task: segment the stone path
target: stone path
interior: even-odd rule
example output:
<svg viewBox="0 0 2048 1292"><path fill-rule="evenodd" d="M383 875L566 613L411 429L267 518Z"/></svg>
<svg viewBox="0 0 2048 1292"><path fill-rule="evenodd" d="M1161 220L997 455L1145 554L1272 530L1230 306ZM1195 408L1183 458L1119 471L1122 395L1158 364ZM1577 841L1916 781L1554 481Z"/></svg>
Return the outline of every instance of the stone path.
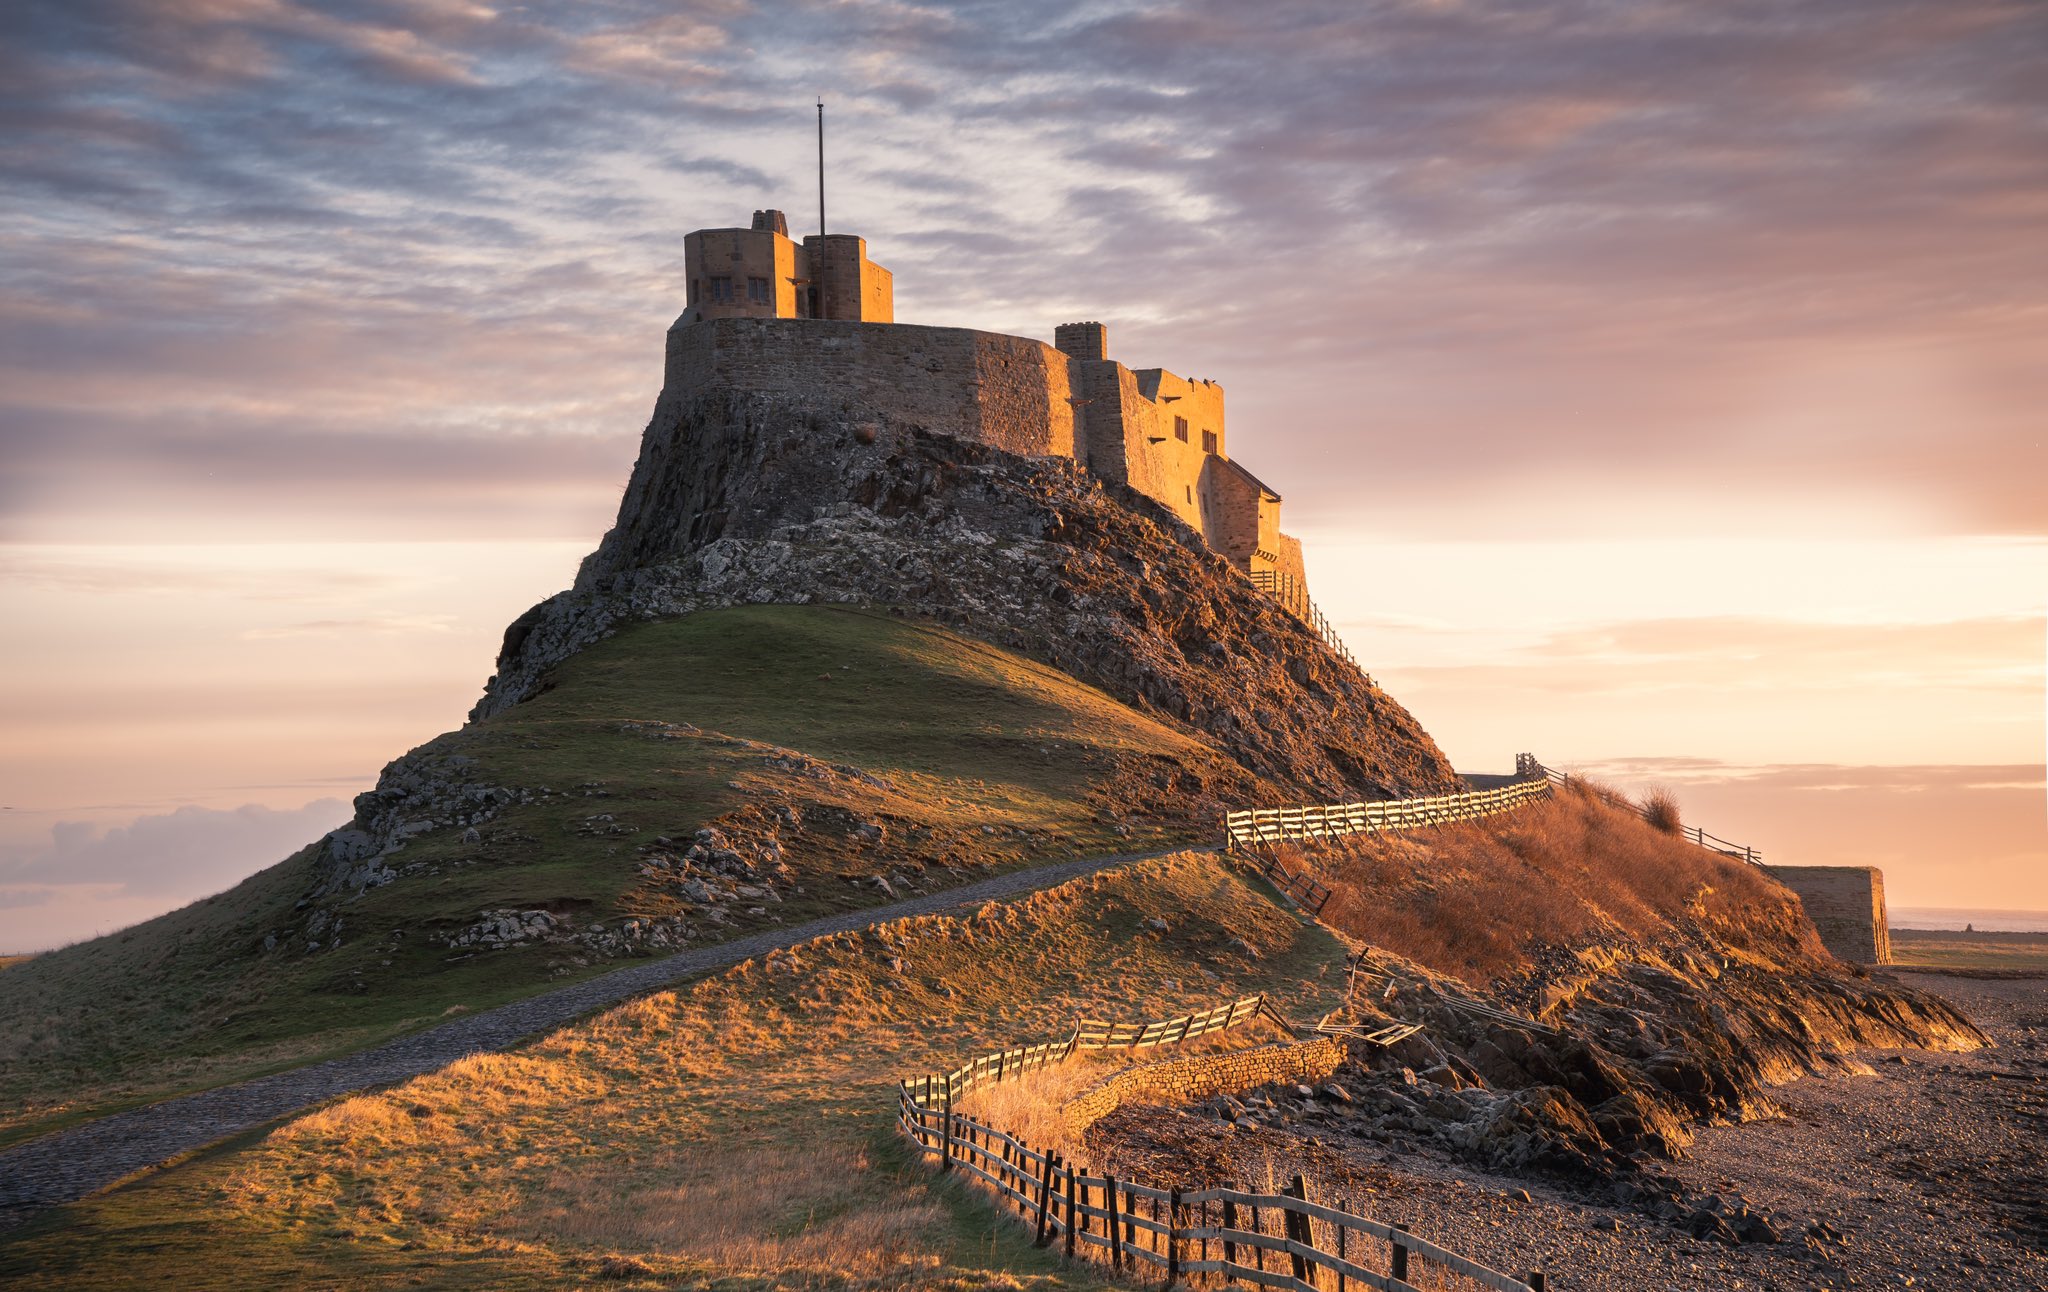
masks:
<svg viewBox="0 0 2048 1292"><path fill-rule="evenodd" d="M894 903L851 911L634 964L532 997L467 1016L343 1057L110 1115L0 1151L0 1231L16 1227L41 1209L73 1202L164 1162L340 1095L399 1082L480 1051L500 1051L603 1007L811 939L909 916L930 914L1050 887L1077 877L1179 852L1214 852L1218 849L1195 847L1080 859L1018 871Z"/></svg>

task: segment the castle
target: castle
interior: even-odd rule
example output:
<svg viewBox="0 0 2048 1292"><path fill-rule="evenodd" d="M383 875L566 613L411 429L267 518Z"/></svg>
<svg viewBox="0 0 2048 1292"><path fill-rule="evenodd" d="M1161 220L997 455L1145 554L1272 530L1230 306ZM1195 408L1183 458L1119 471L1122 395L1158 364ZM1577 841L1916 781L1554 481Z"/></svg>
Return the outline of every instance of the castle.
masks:
<svg viewBox="0 0 2048 1292"><path fill-rule="evenodd" d="M685 236L686 308L668 333L665 378L672 392L713 387L792 396L839 395L904 421L1021 455L1070 457L1101 477L1129 487L1169 509L1238 570L1270 587L1298 592L1306 587L1300 543L1279 531L1280 496L1227 454L1223 387L1211 381L1183 378L1162 368L1132 369L1109 357L1106 328L1093 321L1058 325L1051 347L1032 339L965 329L895 323L892 275L868 259L863 238L841 234L790 239L781 211L755 211L750 228L702 229Z"/></svg>

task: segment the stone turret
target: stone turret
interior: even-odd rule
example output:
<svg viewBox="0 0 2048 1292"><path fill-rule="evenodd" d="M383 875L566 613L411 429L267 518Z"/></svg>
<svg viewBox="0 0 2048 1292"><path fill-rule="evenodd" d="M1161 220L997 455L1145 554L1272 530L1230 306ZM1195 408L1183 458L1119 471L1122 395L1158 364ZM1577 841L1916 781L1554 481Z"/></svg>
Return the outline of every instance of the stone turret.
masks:
<svg viewBox="0 0 2048 1292"><path fill-rule="evenodd" d="M799 244L790 239L783 211L755 210L749 228L702 229L685 235L684 250L687 306L678 324L719 318L822 319L876 323L893 322L893 276L867 258L864 239L849 234L809 235Z"/></svg>
<svg viewBox="0 0 2048 1292"><path fill-rule="evenodd" d="M1097 321L1059 324L1055 329L1054 348L1072 358L1085 361L1101 361L1107 359L1106 327Z"/></svg>

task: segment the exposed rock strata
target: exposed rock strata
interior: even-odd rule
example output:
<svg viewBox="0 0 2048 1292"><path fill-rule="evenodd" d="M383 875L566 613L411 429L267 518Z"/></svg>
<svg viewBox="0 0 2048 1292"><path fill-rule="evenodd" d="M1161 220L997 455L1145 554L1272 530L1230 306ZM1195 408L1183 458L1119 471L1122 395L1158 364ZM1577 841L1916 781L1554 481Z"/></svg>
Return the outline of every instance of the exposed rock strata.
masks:
<svg viewBox="0 0 2048 1292"><path fill-rule="evenodd" d="M1103 483L1069 460L1024 458L853 411L712 391L687 399L665 396L647 433L617 524L579 573L576 587L528 611L508 629L497 672L471 717L487 717L535 693L551 667L627 623L723 605L765 602L886 604L1034 654L1125 702L1208 737L1245 766L1312 796L1397 796L1454 790L1460 785L1441 752L1404 709L1214 555L1174 517L1141 496Z"/></svg>
<svg viewBox="0 0 2048 1292"><path fill-rule="evenodd" d="M1965 1052L1990 1043L1979 1029L1942 999L1894 983L1838 976L1825 963L1769 965L1734 957L1710 937L1700 932L1660 949L1585 951L1575 971L1537 976L1489 1002L1409 962L1375 952L1364 963L1347 1021L1369 1028L1392 1021L1420 1022L1424 1030L1387 1048L1359 1045L1326 1091L1285 1083L1205 1103L1201 1110L1244 1131L1285 1130L1338 1145L1349 1140L1442 1153L1494 1172L1536 1175L1602 1190L1602 1196L1703 1237L1729 1242L1777 1242L1788 1230L1738 1197L1692 1196L1657 1162L1683 1157L1699 1126L1776 1115L1768 1088L1807 1073L1870 1071L1854 1055L1859 1049L1904 1047ZM1125 1153L1159 1134L1140 1117L1121 1113L1102 1124L1103 1152ZM1164 1149L1159 1169L1203 1175L1221 1168L1198 1138ZM1519 1026L1489 1012L1516 999L1549 1003L1542 1016Z"/></svg>

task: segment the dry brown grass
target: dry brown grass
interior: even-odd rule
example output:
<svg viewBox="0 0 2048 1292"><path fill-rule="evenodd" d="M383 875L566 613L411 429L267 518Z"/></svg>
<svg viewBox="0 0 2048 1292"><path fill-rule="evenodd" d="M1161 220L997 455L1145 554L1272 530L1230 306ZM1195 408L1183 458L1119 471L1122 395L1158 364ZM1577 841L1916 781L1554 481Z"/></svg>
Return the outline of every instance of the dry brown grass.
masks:
<svg viewBox="0 0 2048 1292"><path fill-rule="evenodd" d="M1707 921L1737 946L1794 945L1819 953L1792 897L1760 869L1698 848L1587 792L1561 791L1555 798L1497 817L1424 831L1359 837L1284 853L1289 865L1311 867L1334 891L1322 918L1345 931L1446 974L1480 985L1531 967L1533 951L1541 945L1579 946L1601 937L1653 941L1687 918Z"/></svg>
<svg viewBox="0 0 2048 1292"><path fill-rule="evenodd" d="M690 1149L662 1161L591 1171L574 1166L558 1167L517 1213L514 1223L528 1225L537 1239L596 1250L685 1256L725 1272L774 1275L782 1282L884 1281L939 1267L930 1236L947 1230L949 1219L923 1180L884 1190L871 1187L877 1164L865 1146L839 1143L808 1149L774 1146L725 1152Z"/></svg>

